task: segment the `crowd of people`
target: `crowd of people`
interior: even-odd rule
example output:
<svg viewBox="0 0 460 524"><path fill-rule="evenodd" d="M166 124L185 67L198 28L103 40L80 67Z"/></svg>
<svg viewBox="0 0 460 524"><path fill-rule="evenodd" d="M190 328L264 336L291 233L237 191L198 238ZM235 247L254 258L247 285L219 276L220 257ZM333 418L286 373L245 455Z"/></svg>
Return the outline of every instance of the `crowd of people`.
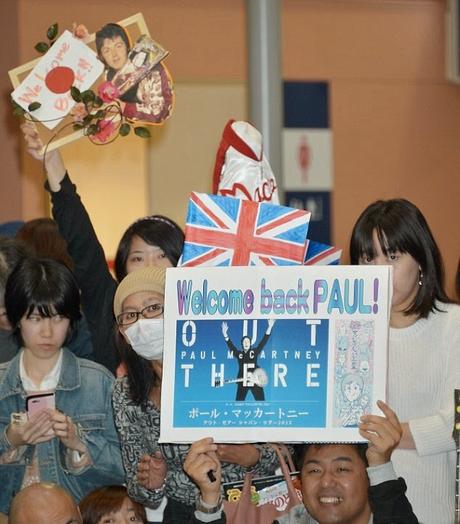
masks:
<svg viewBox="0 0 460 524"><path fill-rule="evenodd" d="M163 345L163 322L166 268L177 266L185 236L180 227L168 217L155 215L139 219L122 235L115 258L115 279L111 274L91 222L58 151L49 152L44 159L54 219L41 219L25 224L14 238L0 238L0 510L13 523L149 523L226 522L221 483L242 479L248 470L256 477L274 474L279 464L275 450L264 443L222 444L206 438L189 445L159 443ZM452 434L454 419L454 389L460 387L460 307L445 293L442 257L421 211L407 200L397 199L373 202L359 216L351 234L350 259L354 265L392 265L393 287L390 321L388 387L388 404L378 401L381 415L363 415L358 429L369 444L313 444L300 446L296 451L301 476L303 501L278 522L363 524L394 523L451 524L455 505L455 446ZM41 142L34 128L25 123L23 131L29 152L40 161ZM223 326L224 339L231 345Z"/></svg>

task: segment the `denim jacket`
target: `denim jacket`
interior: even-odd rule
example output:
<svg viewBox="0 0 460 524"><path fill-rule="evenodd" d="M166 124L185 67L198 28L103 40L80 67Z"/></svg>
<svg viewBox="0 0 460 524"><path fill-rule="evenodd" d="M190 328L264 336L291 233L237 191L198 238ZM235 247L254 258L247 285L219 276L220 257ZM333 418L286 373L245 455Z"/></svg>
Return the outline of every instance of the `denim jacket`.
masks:
<svg viewBox="0 0 460 524"><path fill-rule="evenodd" d="M36 445L28 445L16 461L8 464L0 463L0 512L7 513L12 498L21 488L26 466L32 459L35 451L37 455L41 480L55 483L61 485L78 501L89 492L98 487L110 484L122 484L125 479L119 442L114 425L111 401L111 396L114 378L105 368L93 362L75 357L70 351L64 348L61 374L55 392L56 409L71 417L87 447L92 463L81 470L69 471L66 467L65 455L66 449L57 437ZM0 364L0 456L11 448L6 437L6 431L12 412L24 412L26 408L26 395L19 374L19 354L9 362Z"/></svg>

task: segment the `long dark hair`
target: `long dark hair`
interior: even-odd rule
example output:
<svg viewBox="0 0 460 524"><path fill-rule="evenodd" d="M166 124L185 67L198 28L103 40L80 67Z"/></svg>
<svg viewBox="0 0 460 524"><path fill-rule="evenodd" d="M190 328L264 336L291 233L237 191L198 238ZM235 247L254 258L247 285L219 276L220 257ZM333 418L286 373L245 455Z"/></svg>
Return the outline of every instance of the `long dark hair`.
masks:
<svg viewBox="0 0 460 524"><path fill-rule="evenodd" d="M160 385L161 381L154 371L150 361L138 355L124 339L117 329L117 344L121 360L126 365L127 375L129 386L130 396L133 402L143 408L146 406L151 392L153 388Z"/></svg>
<svg viewBox="0 0 460 524"><path fill-rule="evenodd" d="M133 236L138 236L148 244L159 247L164 253L173 266L176 266L182 251L184 240L184 234L182 230L173 220L161 215L153 215L138 220L128 227L121 239L119 243L115 259L115 275L119 282L127 275L126 266Z"/></svg>
<svg viewBox="0 0 460 524"><path fill-rule="evenodd" d="M51 317L57 314L69 319L70 323L66 343L70 341L77 322L81 318L80 307L80 295L78 286L72 273L65 265L50 259L24 258L15 268L9 277L5 288L5 305L9 321L13 327L13 333L19 343L23 343L20 331L19 322L25 316L30 316L36 308L39 315L45 317Z"/></svg>
<svg viewBox="0 0 460 524"><path fill-rule="evenodd" d="M436 301L443 303L451 303L444 289L444 269L441 254L429 227L423 215L415 205L404 199L378 200L368 206L362 213L354 226L350 242L350 258L352 264L359 264L364 257L374 258L373 232L376 232L382 251L386 255L397 252L410 254L420 266L422 275L422 283L413 302L404 313L408 315L415 314L422 318L426 318L430 312L437 310Z"/></svg>

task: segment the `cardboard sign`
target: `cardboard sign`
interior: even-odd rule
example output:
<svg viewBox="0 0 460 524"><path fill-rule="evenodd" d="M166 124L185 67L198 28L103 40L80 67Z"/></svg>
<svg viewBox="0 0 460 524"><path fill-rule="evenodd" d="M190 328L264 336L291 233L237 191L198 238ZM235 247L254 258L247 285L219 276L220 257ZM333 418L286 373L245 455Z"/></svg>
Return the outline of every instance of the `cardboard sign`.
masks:
<svg viewBox="0 0 460 524"><path fill-rule="evenodd" d="M75 85L81 92L91 87L104 70L104 66L98 59L96 53L80 40L74 37L70 32L66 30L37 64L21 84L12 92L12 99L26 111L31 103L39 102L42 106L33 113L33 117L38 120L49 129L55 128L70 111L75 104L70 94L70 88Z"/></svg>
<svg viewBox="0 0 460 524"><path fill-rule="evenodd" d="M173 268L167 270L165 312L165 343L163 364L161 442L191 442L210 435L218 442L284 441L338 441L347 442L362 441L357 428L360 416L376 410L376 400L385 399L391 275L389 267L325 266L199 268Z"/></svg>
<svg viewBox="0 0 460 524"><path fill-rule="evenodd" d="M74 118L69 114L74 104L69 92L72 83L82 91L90 88L97 94L104 83L107 89L117 89L119 93L123 116L127 121L134 123L160 125L170 116L174 102L174 91L171 77L168 70L161 61L168 53L156 42L151 39L149 31L142 14L138 13L116 23L125 31L129 45L125 48L128 59L115 77L108 78L108 67L104 73L103 57L96 58L96 33L91 34L82 41L74 38L66 30L53 45L46 55L10 70L9 75L15 89L13 99L27 111L30 103L39 101L43 106L30 113L36 121L37 130L44 145L43 151L51 151L86 135L82 129L73 130ZM98 135L93 135L93 142L98 144L107 143L118 136L118 131L122 116L112 113ZM79 58L76 62L75 49ZM64 64L64 58L70 62Z"/></svg>

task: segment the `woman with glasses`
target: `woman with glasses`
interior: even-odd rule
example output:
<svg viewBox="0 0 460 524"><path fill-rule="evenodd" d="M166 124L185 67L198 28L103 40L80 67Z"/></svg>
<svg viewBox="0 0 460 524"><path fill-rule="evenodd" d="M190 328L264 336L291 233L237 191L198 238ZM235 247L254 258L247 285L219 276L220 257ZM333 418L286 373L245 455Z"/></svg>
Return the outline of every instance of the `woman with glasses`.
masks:
<svg viewBox="0 0 460 524"><path fill-rule="evenodd" d="M160 410L163 344L163 319L165 268L150 267L129 273L118 286L114 301L114 311L121 338L120 346L123 360L126 364L127 375L117 380L113 395L115 422L121 442L123 460L126 472L126 482L129 496L146 507L149 523L154 520L152 510L159 507L165 494L169 500L165 510L163 522L189 522L194 513L199 490L182 469L183 464L190 448L189 444L158 444L160 429ZM277 460L272 449L263 445L243 444L238 445L218 444L217 454L222 463L222 482L241 480L250 467L256 476L272 475L277 467Z"/></svg>

